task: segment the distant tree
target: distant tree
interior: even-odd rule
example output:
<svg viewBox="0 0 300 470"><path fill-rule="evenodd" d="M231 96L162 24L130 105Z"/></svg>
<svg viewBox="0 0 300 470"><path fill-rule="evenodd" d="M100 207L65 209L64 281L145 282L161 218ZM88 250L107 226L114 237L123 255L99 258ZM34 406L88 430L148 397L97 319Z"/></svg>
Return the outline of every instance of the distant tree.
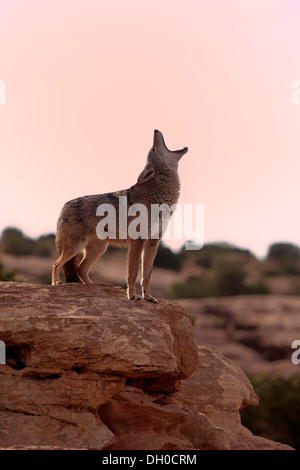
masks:
<svg viewBox="0 0 300 470"><path fill-rule="evenodd" d="M6 253L18 255L33 255L37 256L48 257L52 255L55 250L55 234L50 234L42 235L36 239L31 238L27 236L19 229L15 227L8 227L3 230L1 240L1 244L2 250Z"/></svg>
<svg viewBox="0 0 300 470"><path fill-rule="evenodd" d="M172 298L199 298L212 297L216 296L215 282L213 278L205 275L200 276L190 276L183 281L173 284L170 296Z"/></svg>
<svg viewBox="0 0 300 470"><path fill-rule="evenodd" d="M241 257L245 259L254 258L254 255L247 249L241 248L232 244L224 242L217 242L213 243L209 243L205 244L201 250L195 251L192 255L197 265L205 269L214 268L214 263L219 261L220 257L224 258L227 257L233 257L240 259Z"/></svg>
<svg viewBox="0 0 300 470"><path fill-rule="evenodd" d="M300 247L294 244L290 243L278 242L279 243L274 243L269 246L267 255L267 259L271 260L280 261L299 261L300 259Z"/></svg>
<svg viewBox="0 0 300 470"><path fill-rule="evenodd" d="M234 253L241 253L246 255L253 256L249 249L240 247L228 242L216 242L212 243L209 243L205 244L203 248L201 250L202 252L207 250L211 253L218 254L225 253L223 254Z"/></svg>
<svg viewBox="0 0 300 470"><path fill-rule="evenodd" d="M33 248L33 240L23 234L21 230L15 227L8 227L3 230L1 239L1 243L3 251L10 254L23 255L27 255L31 253Z"/></svg>

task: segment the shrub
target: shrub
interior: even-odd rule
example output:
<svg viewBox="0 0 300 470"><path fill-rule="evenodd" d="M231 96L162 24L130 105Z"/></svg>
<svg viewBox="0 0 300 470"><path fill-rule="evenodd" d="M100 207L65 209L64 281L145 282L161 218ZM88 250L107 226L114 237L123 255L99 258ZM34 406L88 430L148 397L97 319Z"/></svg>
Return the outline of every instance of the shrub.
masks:
<svg viewBox="0 0 300 470"><path fill-rule="evenodd" d="M270 289L269 288L262 278L253 283L244 287L244 294L253 295L255 294L260 295L265 295L270 293Z"/></svg>
<svg viewBox="0 0 300 470"><path fill-rule="evenodd" d="M237 261L225 262L225 261L219 263L216 267L216 292L218 296L223 296L240 295L244 293L244 281L246 274L244 269L243 264Z"/></svg>
<svg viewBox="0 0 300 470"><path fill-rule="evenodd" d="M291 243L288 243L278 242L273 244L269 247L267 255L267 259L272 259L278 261L293 261L300 260L300 247Z"/></svg>
<svg viewBox="0 0 300 470"><path fill-rule="evenodd" d="M272 268L268 267L264 269L263 270L263 274L267 277L275 277L280 275L280 270L277 268Z"/></svg>
<svg viewBox="0 0 300 470"><path fill-rule="evenodd" d="M192 298L215 297L240 295L261 294L269 294L269 289L262 278L250 285L245 285L244 281L246 276L245 270L243 264L239 262L227 262L223 261L218 263L215 270L210 275L206 274L199 276L190 276L182 282L176 283L173 285L170 296L173 298Z"/></svg>
<svg viewBox="0 0 300 470"><path fill-rule="evenodd" d="M49 257L54 253L55 249L55 235L53 234L42 235L36 240L25 235L20 229L13 227L8 227L3 230L1 240L2 250L6 253L18 255L32 255L45 257Z"/></svg>
<svg viewBox="0 0 300 470"><path fill-rule="evenodd" d="M238 247L229 243L223 242L219 242L217 243L208 243L204 245L202 249L194 253L194 259L196 264L206 269L213 267L214 263L222 258L222 259L234 256L235 257L241 257L241 256L245 259L254 258L254 257L249 250Z"/></svg>
<svg viewBox="0 0 300 470"><path fill-rule="evenodd" d="M173 252L171 249L161 242L158 247L157 253L156 257L154 261L154 266L172 270L176 271L180 271L184 262L185 256L184 248L178 253Z"/></svg>
<svg viewBox="0 0 300 470"><path fill-rule="evenodd" d="M286 275L299 276L300 272L300 268L298 264L294 261L290 260L284 260L280 262L279 268L281 273Z"/></svg>
<svg viewBox="0 0 300 470"><path fill-rule="evenodd" d="M296 449L300 450L300 402L299 398L300 394L300 374L295 374L286 378L279 376L275 377L250 375L249 378L255 391L260 398L260 403L258 407L246 407L241 413L242 423L255 434L277 441L288 444Z"/></svg>
<svg viewBox="0 0 300 470"><path fill-rule="evenodd" d="M15 276L18 270L16 267L15 269L8 271L6 270L1 262L0 263L0 281L13 281L15 280Z"/></svg>
<svg viewBox="0 0 300 470"><path fill-rule="evenodd" d="M216 295L214 279L208 276L190 276L184 281L179 283L175 283L172 288L171 295L172 298L197 298L212 297Z"/></svg>
<svg viewBox="0 0 300 470"><path fill-rule="evenodd" d="M14 227L8 227L3 230L2 237L1 239L3 251L10 254L23 255L27 255L31 253L33 248L33 240L24 235L22 231Z"/></svg>
<svg viewBox="0 0 300 470"><path fill-rule="evenodd" d="M196 265L200 266L205 269L208 269L212 267L213 261L213 256L208 253L203 252L198 255L195 260Z"/></svg>
<svg viewBox="0 0 300 470"><path fill-rule="evenodd" d="M46 257L50 257L55 251L56 253L55 239L55 235L53 234L49 234L47 235L43 235L38 238L34 243L32 254L37 256Z"/></svg>

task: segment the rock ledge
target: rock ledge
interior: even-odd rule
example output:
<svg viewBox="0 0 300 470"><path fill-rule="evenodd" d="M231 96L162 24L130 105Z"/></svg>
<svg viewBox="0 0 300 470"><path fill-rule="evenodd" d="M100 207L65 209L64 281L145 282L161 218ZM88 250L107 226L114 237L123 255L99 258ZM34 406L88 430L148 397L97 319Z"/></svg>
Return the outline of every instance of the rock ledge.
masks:
<svg viewBox="0 0 300 470"><path fill-rule="evenodd" d="M289 449L291 447L252 435L240 422L239 409L247 405L258 405L258 399L244 373L224 356L207 348L197 348L190 318L184 308L175 303L162 301L156 305L144 301L128 302L123 288L99 284L86 286L74 284L47 286L9 282L0 282L0 339L6 344L7 363L0 365L0 385L1 389L0 408L0 449L149 449L153 450L190 449Z"/></svg>

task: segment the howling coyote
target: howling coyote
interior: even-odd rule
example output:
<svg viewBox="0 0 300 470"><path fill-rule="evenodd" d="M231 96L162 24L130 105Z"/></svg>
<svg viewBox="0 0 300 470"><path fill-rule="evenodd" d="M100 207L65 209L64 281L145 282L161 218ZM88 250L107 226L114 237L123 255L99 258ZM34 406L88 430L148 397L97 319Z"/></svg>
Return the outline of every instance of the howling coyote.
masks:
<svg viewBox="0 0 300 470"><path fill-rule="evenodd" d="M169 216L178 200L180 188L180 183L177 169L180 158L187 152L187 148L175 151L171 151L166 147L162 133L155 129L153 145L148 155L146 166L138 178L137 183L128 189L111 193L81 197L70 201L65 204L58 219L56 242L60 256L53 265L52 280L53 285L60 283L60 272L63 267L66 282L75 282L80 279L84 284L92 283L88 274L91 267L107 249L108 244L128 244L128 262L127 295L129 300L138 300L142 298L136 293L135 288L139 267L140 260L142 257L142 276L141 280L142 296L146 300L157 303L157 301L150 293L150 277L159 242L163 234L161 213L158 224L158 229L152 228L151 208L158 205L170 208ZM146 222L147 232L147 237L136 236L127 229L129 223L136 219L130 211L131 207L136 207L138 212L142 213L141 208L147 209L146 214L141 222ZM109 211L110 206L114 211L116 225L115 230L105 232L104 236L100 234L98 229L100 216ZM121 215L120 201L126 201L126 229L124 233L124 222ZM80 254L83 250L82 260ZM123 227L120 226L122 219ZM108 220L108 225L112 221Z"/></svg>

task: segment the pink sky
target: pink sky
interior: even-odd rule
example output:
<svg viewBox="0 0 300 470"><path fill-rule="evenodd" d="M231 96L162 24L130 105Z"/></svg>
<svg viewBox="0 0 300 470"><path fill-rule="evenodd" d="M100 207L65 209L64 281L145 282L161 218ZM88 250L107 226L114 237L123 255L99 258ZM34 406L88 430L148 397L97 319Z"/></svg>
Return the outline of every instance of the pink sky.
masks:
<svg viewBox="0 0 300 470"><path fill-rule="evenodd" d="M300 220L298 206L300 195L299 175L300 171L300 105L292 103L292 82L300 78L300 9L298 0L59 0L2 0L0 6L0 79L6 83L6 105L0 105L1 206L0 211L0 230L9 225L15 225L31 236L55 231L57 218L64 203L75 197L127 188L134 184L145 163L155 128L162 131L169 149L189 147L189 152L182 158L179 168L182 186L180 204L204 203L205 209L205 241L225 240L249 248L259 255L264 255L269 244L282 239L300 244Z"/></svg>

